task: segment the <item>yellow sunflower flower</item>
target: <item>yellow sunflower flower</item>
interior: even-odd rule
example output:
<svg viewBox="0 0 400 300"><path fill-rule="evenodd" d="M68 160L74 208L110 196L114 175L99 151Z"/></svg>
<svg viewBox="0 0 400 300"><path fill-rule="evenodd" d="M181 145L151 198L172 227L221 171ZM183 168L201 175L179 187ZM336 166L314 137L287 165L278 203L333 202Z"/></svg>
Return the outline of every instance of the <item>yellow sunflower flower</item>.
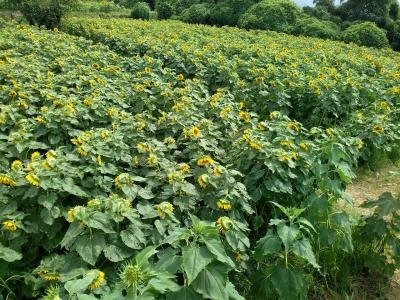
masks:
<svg viewBox="0 0 400 300"><path fill-rule="evenodd" d="M232 228L233 224L232 220L229 217L225 216L221 216L223 217L219 217L216 222L216 225L220 233L223 234L228 230Z"/></svg>
<svg viewBox="0 0 400 300"><path fill-rule="evenodd" d="M207 186L208 180L209 178L207 174L203 174L199 176L197 180L198 183L201 188L205 188Z"/></svg>
<svg viewBox="0 0 400 300"><path fill-rule="evenodd" d="M41 156L39 152L37 151L36 151L32 153L31 156L31 161L35 162L33 161L35 161Z"/></svg>
<svg viewBox="0 0 400 300"><path fill-rule="evenodd" d="M250 122L250 116L247 112L241 111L240 110L239 115L240 119L246 123Z"/></svg>
<svg viewBox="0 0 400 300"><path fill-rule="evenodd" d="M6 221L5 221L1 224L3 224L3 227L5 230L12 231L12 232L17 230L17 226L15 222L10 220Z"/></svg>
<svg viewBox="0 0 400 300"><path fill-rule="evenodd" d="M380 134L384 132L384 128L378 125L374 125L374 127L373 125L371 129L372 131L373 132L377 134Z"/></svg>
<svg viewBox="0 0 400 300"><path fill-rule="evenodd" d="M179 165L179 170L183 172L184 173L188 173L190 170L190 166L188 164L184 163L183 163Z"/></svg>
<svg viewBox="0 0 400 300"><path fill-rule="evenodd" d="M208 166L214 164L215 161L209 156L204 156L197 160L197 165L203 167Z"/></svg>
<svg viewBox="0 0 400 300"><path fill-rule="evenodd" d="M159 216L163 219L167 216L167 215L172 214L175 209L173 205L169 202L167 201L165 201L155 206L157 212Z"/></svg>
<svg viewBox="0 0 400 300"><path fill-rule="evenodd" d="M326 132L329 137L334 138L336 137L336 135L333 129L332 128L328 128L327 130L326 128Z"/></svg>
<svg viewBox="0 0 400 300"><path fill-rule="evenodd" d="M217 207L222 210L228 211L231 210L232 207L230 202L227 200L222 199L218 201L217 202Z"/></svg>
<svg viewBox="0 0 400 300"><path fill-rule="evenodd" d="M291 121L288 125L288 128L294 131L299 132L300 130L299 126L292 122Z"/></svg>
<svg viewBox="0 0 400 300"><path fill-rule="evenodd" d="M25 178L28 182L29 183L33 186L35 187L39 187L40 183L39 177L38 179L37 176L33 174L29 174L25 176Z"/></svg>
<svg viewBox="0 0 400 300"><path fill-rule="evenodd" d="M99 274L92 282L87 288L90 290L93 290L99 288L103 283L105 279L105 273L101 271L99 271Z"/></svg>
<svg viewBox="0 0 400 300"><path fill-rule="evenodd" d="M201 136L201 132L199 128L195 127L192 127L190 131L190 135L195 138L197 138Z"/></svg>
<svg viewBox="0 0 400 300"><path fill-rule="evenodd" d="M9 177L5 175L0 175L0 184L6 185L9 186L16 186L16 181L10 177Z"/></svg>

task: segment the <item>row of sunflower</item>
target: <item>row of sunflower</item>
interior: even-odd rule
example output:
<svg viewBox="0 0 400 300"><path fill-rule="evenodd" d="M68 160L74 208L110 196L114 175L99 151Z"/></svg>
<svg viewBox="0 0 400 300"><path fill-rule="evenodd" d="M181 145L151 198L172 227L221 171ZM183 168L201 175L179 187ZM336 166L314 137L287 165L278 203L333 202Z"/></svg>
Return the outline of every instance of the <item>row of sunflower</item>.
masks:
<svg viewBox="0 0 400 300"><path fill-rule="evenodd" d="M102 43L124 56L147 55L160 60L165 66L186 78L196 78L206 85L208 89L214 93L220 88L228 88L236 102L246 102L248 108L264 116L274 110L282 110L290 116L301 121L306 127L319 126L329 127L348 119L351 113L358 110L368 108L371 102L386 101L390 106L396 104L400 85L399 54L390 50L384 51L359 47L338 42L328 42L317 39L297 37L260 31L245 31L234 28L221 29L202 25L189 25L176 21L151 22L136 20L121 20L90 18L71 18L64 21L63 31Z"/></svg>

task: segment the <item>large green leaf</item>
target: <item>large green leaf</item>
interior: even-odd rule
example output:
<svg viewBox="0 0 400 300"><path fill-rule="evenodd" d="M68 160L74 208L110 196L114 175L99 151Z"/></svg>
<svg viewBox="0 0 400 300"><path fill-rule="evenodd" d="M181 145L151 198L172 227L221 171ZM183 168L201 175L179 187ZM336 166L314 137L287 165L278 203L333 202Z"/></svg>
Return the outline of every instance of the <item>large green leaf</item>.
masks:
<svg viewBox="0 0 400 300"><path fill-rule="evenodd" d="M255 248L255 256L257 259L261 259L265 256L271 254L277 253L281 248L281 240L279 237L272 233L266 233L268 234L256 242L258 243L257 244Z"/></svg>
<svg viewBox="0 0 400 300"><path fill-rule="evenodd" d="M187 280L188 280L187 284L190 285L191 283L204 268L210 263L211 263L214 257L210 251L204 246L201 247L195 246L191 247L187 247L182 250L183 260L183 268L187 276Z"/></svg>
<svg viewBox="0 0 400 300"><path fill-rule="evenodd" d="M250 295L249 299L274 299L273 295L275 295L276 294L275 289L271 281L271 279L270 274L266 274L262 271L256 271L250 275L250 280L251 284Z"/></svg>
<svg viewBox="0 0 400 300"><path fill-rule="evenodd" d="M162 251L158 254L159 259L156 265L156 269L159 270L163 270L167 271L172 274L175 274L181 266L182 264L182 257L177 255L178 249L173 249L169 248Z"/></svg>
<svg viewBox="0 0 400 300"><path fill-rule="evenodd" d="M377 207L377 212L380 217L382 217L391 214L396 211L400 210L400 198L396 198L390 193L386 192L381 195L380 196L377 201L367 201L364 205L363 203L362 207L369 208Z"/></svg>
<svg viewBox="0 0 400 300"><path fill-rule="evenodd" d="M138 195L142 198L148 200L153 199L155 196L150 189L141 188L139 187L138 191Z"/></svg>
<svg viewBox="0 0 400 300"><path fill-rule="evenodd" d="M285 247L285 251L289 251L289 249L293 243L296 239L300 232L296 225L293 225L289 226L283 223L279 223L277 227L277 232L281 240Z"/></svg>
<svg viewBox="0 0 400 300"><path fill-rule="evenodd" d="M138 253L135 258L136 263L140 266L144 266L148 265L148 259L152 256L157 253L156 247L154 246L148 246Z"/></svg>
<svg viewBox="0 0 400 300"><path fill-rule="evenodd" d="M307 288L302 274L300 273L285 267L285 266L280 264L275 266L271 276L271 280L275 288L280 296L283 300L289 300L298 299L300 295L307 293L306 287Z"/></svg>
<svg viewBox="0 0 400 300"><path fill-rule="evenodd" d="M295 241L293 245L293 253L305 259L313 266L318 269L320 267L316 261L316 259L311 245L308 239L304 238L303 239Z"/></svg>
<svg viewBox="0 0 400 300"><path fill-rule="evenodd" d="M68 292L71 295L81 292L87 289L87 288L95 279L98 275L96 272L89 272L85 277L81 279L77 279L70 281L67 282L64 287Z"/></svg>
<svg viewBox="0 0 400 300"><path fill-rule="evenodd" d="M95 228L101 230L106 233L115 233L115 232L112 226L111 220L108 214L103 213L99 212L95 212L94 214L91 214L87 220L85 220L86 225L90 227Z"/></svg>
<svg viewBox="0 0 400 300"><path fill-rule="evenodd" d="M227 270L225 266L220 263L213 263L199 273L197 277L193 282L192 286L197 293L202 294L204 298L216 300L224 300L229 298L226 288L227 278Z"/></svg>
<svg viewBox="0 0 400 300"><path fill-rule="evenodd" d="M175 282L175 276L166 272L161 272L163 273L158 273L156 277L152 278L148 283L148 287L149 287L157 291L162 294L166 294L166 291L171 291L173 292L179 290L180 286Z"/></svg>
<svg viewBox="0 0 400 300"><path fill-rule="evenodd" d="M108 259L113 262L119 262L129 257L133 254L132 251L121 243L119 245L115 245L111 244L106 246L103 250L104 256Z"/></svg>
<svg viewBox="0 0 400 300"><path fill-rule="evenodd" d="M226 285L226 290L228 294L229 299L236 300L245 300L245 298L238 293L234 285L229 281L228 281Z"/></svg>
<svg viewBox="0 0 400 300"><path fill-rule="evenodd" d="M10 248L4 247L1 243L0 246L0 259L2 259L8 262L11 262L22 259L22 255L18 252Z"/></svg>
<svg viewBox="0 0 400 300"><path fill-rule="evenodd" d="M63 247L67 247L68 249L68 245L72 243L76 237L82 233L84 229L84 227L79 224L80 223L74 222L72 223L71 223L60 244L62 248Z"/></svg>
<svg viewBox="0 0 400 300"><path fill-rule="evenodd" d="M190 287L181 287L181 289L176 292L172 293L167 295L166 300L200 300L205 299L198 294Z"/></svg>
<svg viewBox="0 0 400 300"><path fill-rule="evenodd" d="M86 236L81 236L77 239L75 244L76 250L83 260L87 262L92 265L95 265L96 262L98 257L102 251L106 244L104 236L101 234L97 233L90 237Z"/></svg>
<svg viewBox="0 0 400 300"><path fill-rule="evenodd" d="M237 250L246 251L247 249L250 245L249 239L248 238L243 232L235 230L228 230L225 234L225 236L226 240L231 247L235 250Z"/></svg>
<svg viewBox="0 0 400 300"><path fill-rule="evenodd" d="M146 241L143 233L142 230L133 224L131 224L126 230L122 230L120 234L122 240L125 244L127 246L133 249L142 249Z"/></svg>
<svg viewBox="0 0 400 300"><path fill-rule="evenodd" d="M206 240L204 241L206 246L211 253L215 255L217 260L228 265L232 267L236 266L235 265L234 263L226 253L225 249L221 241L214 239L210 239L212 240Z"/></svg>

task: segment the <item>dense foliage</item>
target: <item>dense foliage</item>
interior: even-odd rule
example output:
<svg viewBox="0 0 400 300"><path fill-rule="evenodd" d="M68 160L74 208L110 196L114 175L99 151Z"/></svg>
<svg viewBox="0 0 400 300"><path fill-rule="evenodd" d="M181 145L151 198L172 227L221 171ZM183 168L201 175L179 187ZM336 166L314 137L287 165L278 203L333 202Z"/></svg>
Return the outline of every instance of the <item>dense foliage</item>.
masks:
<svg viewBox="0 0 400 300"><path fill-rule="evenodd" d="M342 39L347 42L352 42L361 45L378 48L389 47L389 42L386 36L385 31L381 29L371 22L364 22L349 26L341 35Z"/></svg>
<svg viewBox="0 0 400 300"><path fill-rule="evenodd" d="M169 19L174 13L174 8L170 3L166 2L162 2L157 4L156 8L158 19Z"/></svg>
<svg viewBox="0 0 400 300"><path fill-rule="evenodd" d="M350 26L364 22L371 22L383 29L391 47L395 50L400 50L400 25L399 14L400 8L397 0L355 0L341 1L339 5L335 5L335 0L315 0L313 7L305 6L302 10L291 0L154 0L74 0L78 5L73 5L74 12L102 15L108 13L117 17L122 16L126 17L130 15L134 18L142 18L135 15L147 15L147 11L141 3L147 3L150 9L149 14L149 19L178 19L188 23L196 23L222 26L227 25L255 29L267 29L276 31L326 39L341 40L342 32ZM72 5L59 5L73 0L0 0L0 9L20 9L32 24L43 25L50 28L59 26L60 20ZM26 9L21 8L21 3L31 6ZM358 39L358 43L363 43L366 39ZM363 46L371 46L366 41ZM378 43L373 43L374 47Z"/></svg>
<svg viewBox="0 0 400 300"><path fill-rule="evenodd" d="M80 12L85 13L85 12L94 13L108 13L121 10L121 7L111 1L102 0L98 1L92 0L89 1L85 0L86 1L79 0L81 1L77 1L77 3L74 7L74 11L76 12Z"/></svg>
<svg viewBox="0 0 400 300"><path fill-rule="evenodd" d="M367 157L369 149L390 150L398 141L400 77L397 53L390 51L370 50L340 43L324 43L320 40L229 28L223 30L168 21L159 22L70 18L63 25L63 30L88 39L12 24L4 24L0 31L0 122L0 279L0 290L4 297L58 299L205 299L294 299L307 297L316 282L327 282L327 288L345 292L351 289L350 281L354 252L362 248L357 259L378 276L390 276L399 262L391 251L382 255L378 247L368 248L372 243L397 250L400 244L392 227L383 241L365 226L379 226L398 206L398 200L385 194L376 204L378 208L372 220L354 223L339 201L352 202L344 190L354 176L352 170L360 156ZM369 266L365 254L380 258L378 266Z"/></svg>
<svg viewBox="0 0 400 300"><path fill-rule="evenodd" d="M309 127L322 125L328 127L347 119L358 110L365 108L378 99L396 100L398 56L395 52L389 50L385 51L368 50L336 42L325 43L318 39L296 38L286 35L253 31L248 32L234 28L219 29L206 26L188 26L184 23L171 21L153 22L135 22L124 20L70 19L64 23L64 30L70 33L83 36L97 42L105 43L123 56L146 55L162 60L165 66L183 74L187 78L196 78L205 83L211 92L215 92L219 88L229 88L237 102L244 101L247 106L261 115L265 115L276 109L281 110ZM377 76L385 78L384 80L376 80Z"/></svg>
<svg viewBox="0 0 400 300"><path fill-rule="evenodd" d="M48 28L54 28L59 26L62 18L77 2L74 0L7 0L8 7L19 10L24 16L31 25L35 25L44 26Z"/></svg>
<svg viewBox="0 0 400 300"><path fill-rule="evenodd" d="M293 27L300 13L299 7L291 0L265 0L250 7L239 19L238 26L250 29L265 29L284 32L291 32Z"/></svg>
<svg viewBox="0 0 400 300"><path fill-rule="evenodd" d="M209 22L211 13L211 7L207 4L204 3L200 4L195 4L184 10L182 12L180 19L185 22L189 23L202 24L200 23L206 24Z"/></svg>
<svg viewBox="0 0 400 300"><path fill-rule="evenodd" d="M139 2L134 5L131 13L131 17L135 19L139 19L148 20L150 17L150 9L149 5L145 2Z"/></svg>
<svg viewBox="0 0 400 300"><path fill-rule="evenodd" d="M320 38L325 39L333 39L331 40L337 39L340 34L340 28L334 23L330 21L324 20L320 20L316 18L312 17L305 17L299 19L296 23L292 31L293 34Z"/></svg>
<svg viewBox="0 0 400 300"><path fill-rule="evenodd" d="M380 28L386 30L386 34L392 48L396 50L400 49L399 5L398 0L354 0L342 1L337 7L334 0L314 0L315 7L304 7L302 11L292 0L211 0L149 0L148 2L151 8L162 12L158 15L160 19L172 18L191 23L238 26L246 28L259 29L269 29L274 31L298 34L327 39L340 39L341 35L337 31L344 30L351 25L362 22L373 22ZM140 0L115 0L116 3L132 8ZM364 46L370 46L366 42Z"/></svg>

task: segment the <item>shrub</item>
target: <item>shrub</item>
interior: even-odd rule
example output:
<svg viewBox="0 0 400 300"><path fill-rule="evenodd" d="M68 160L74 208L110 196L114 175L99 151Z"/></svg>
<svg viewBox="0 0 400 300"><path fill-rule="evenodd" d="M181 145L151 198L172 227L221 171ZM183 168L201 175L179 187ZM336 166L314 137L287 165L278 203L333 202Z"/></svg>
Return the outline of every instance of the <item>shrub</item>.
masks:
<svg viewBox="0 0 400 300"><path fill-rule="evenodd" d="M211 14L210 5L206 4L195 4L186 9L182 12L182 13L180 17L181 20L188 23L197 23L206 24L210 22L210 16Z"/></svg>
<svg viewBox="0 0 400 300"><path fill-rule="evenodd" d="M235 10L231 7L223 3L218 3L211 12L210 17L210 21L212 24L221 25L228 25L235 26L237 22L237 18L235 18Z"/></svg>
<svg viewBox="0 0 400 300"><path fill-rule="evenodd" d="M131 17L135 19L141 19L148 20L150 17L150 9L147 3L143 2L137 2L139 3L135 4L131 13Z"/></svg>
<svg viewBox="0 0 400 300"><path fill-rule="evenodd" d="M211 11L210 20L211 24L222 25L229 25L233 26L237 25L238 19L250 6L254 4L254 1L250 0L231 0L227 1L223 1L219 2L215 5Z"/></svg>
<svg viewBox="0 0 400 300"><path fill-rule="evenodd" d="M389 20L385 29L387 30L387 36L391 46L395 51L399 51L400 49L400 20L395 21Z"/></svg>
<svg viewBox="0 0 400 300"><path fill-rule="evenodd" d="M16 7L23 15L31 25L44 26L48 28L54 28L59 26L62 18L67 12L76 2L75 0L15 0L14 2Z"/></svg>
<svg viewBox="0 0 400 300"><path fill-rule="evenodd" d="M337 38L340 34L340 29L334 22L320 20L316 18L310 17L306 17L308 18L303 18L298 20L294 28L293 33L297 35L301 35L321 38L326 39L333 39Z"/></svg>
<svg viewBox="0 0 400 300"><path fill-rule="evenodd" d="M116 2L116 3L123 6L127 8L131 8L131 9L140 1L136 0L123 0Z"/></svg>
<svg viewBox="0 0 400 300"><path fill-rule="evenodd" d="M172 5L170 3L166 2L162 2L157 4L156 9L158 15L158 19L169 19L174 13L174 9Z"/></svg>
<svg viewBox="0 0 400 300"><path fill-rule="evenodd" d="M383 29L381 29L375 24L371 22L364 22L362 23L354 24L348 27L341 35L341 39L346 42L352 42L356 44L369 47L380 48L388 47L389 43L387 38L386 33Z"/></svg>
<svg viewBox="0 0 400 300"><path fill-rule="evenodd" d="M298 6L292 0L271 0L269 1L265 0L252 6L240 17L238 25L241 27L249 29L265 29L283 32L290 32L301 12Z"/></svg>

